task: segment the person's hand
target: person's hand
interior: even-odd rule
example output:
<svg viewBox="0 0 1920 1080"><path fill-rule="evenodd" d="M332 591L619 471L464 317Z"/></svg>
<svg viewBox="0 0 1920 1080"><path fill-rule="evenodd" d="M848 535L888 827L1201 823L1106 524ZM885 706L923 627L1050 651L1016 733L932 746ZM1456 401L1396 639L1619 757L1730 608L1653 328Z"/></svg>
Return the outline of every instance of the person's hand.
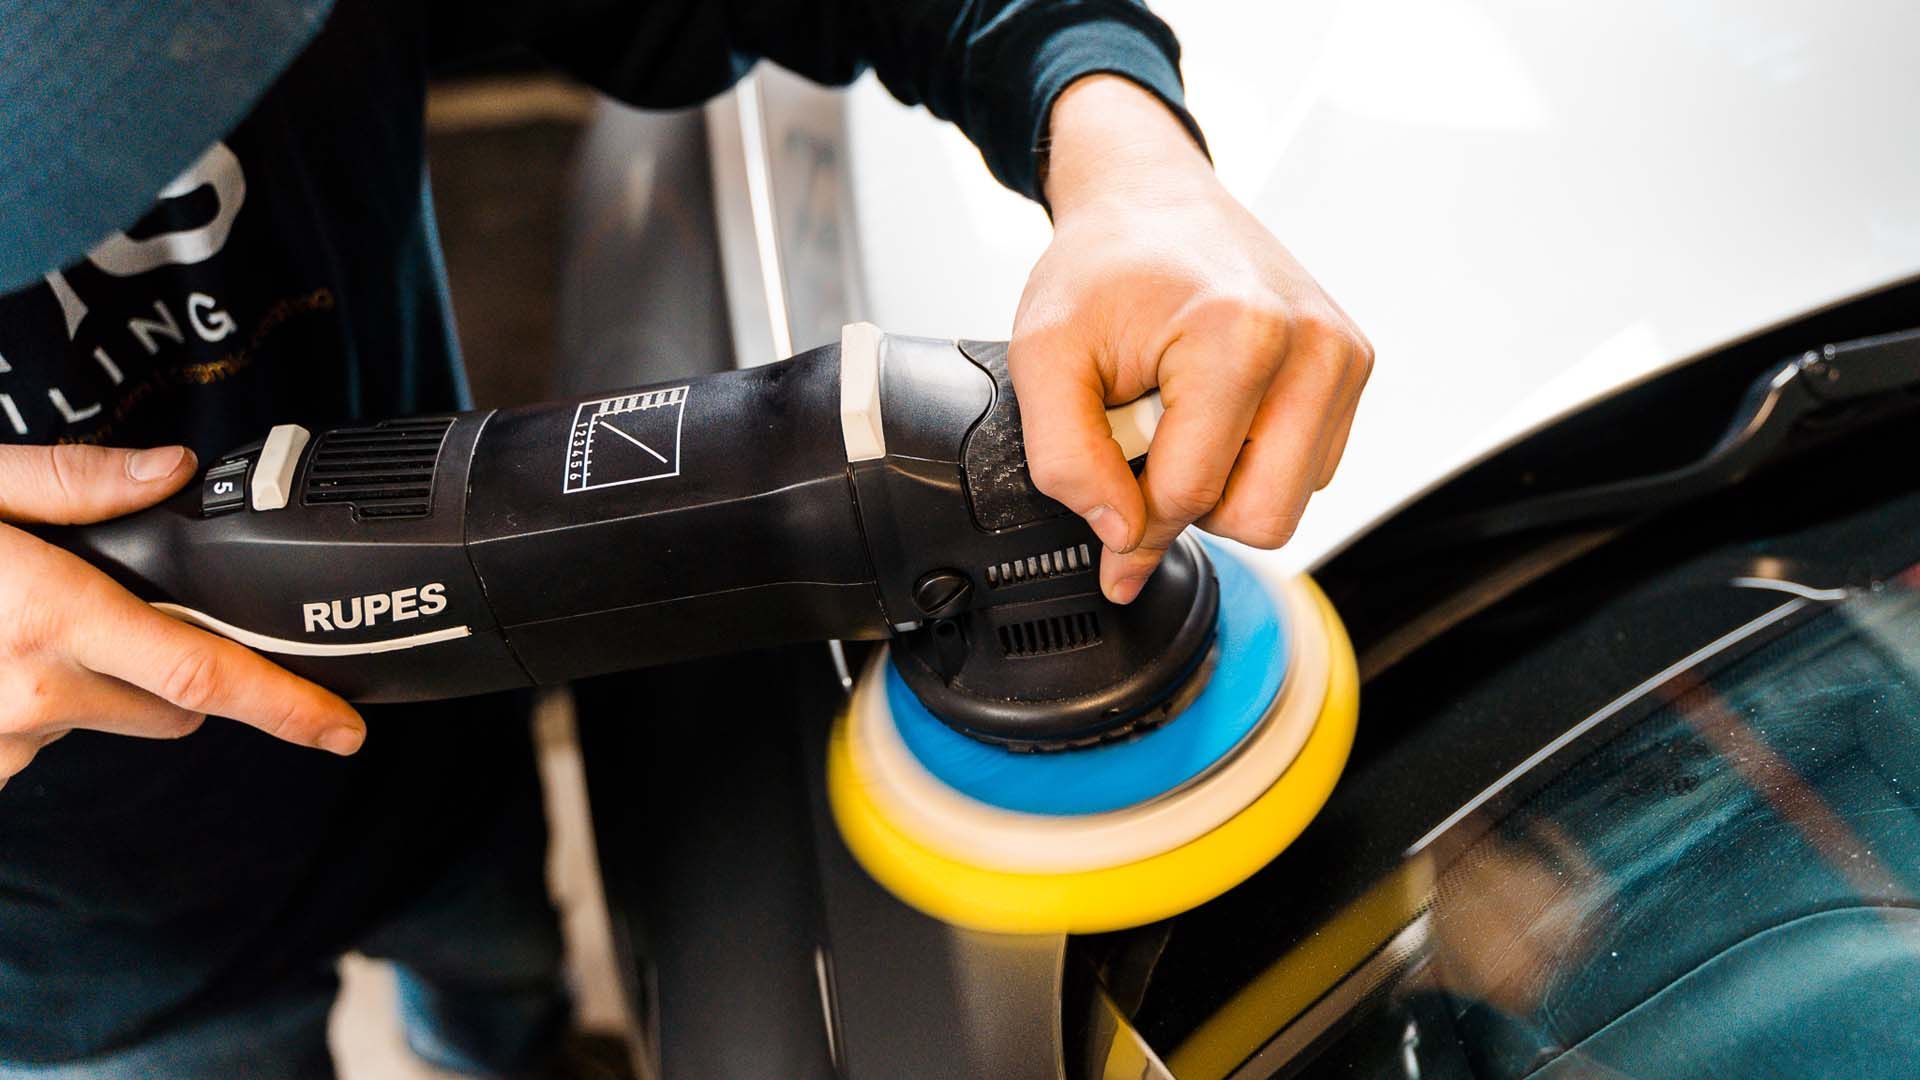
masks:
<svg viewBox="0 0 1920 1080"><path fill-rule="evenodd" d="M291 742L349 755L364 741L365 724L347 702L232 642L186 625L151 608L85 562L14 527L0 524L0 708L0 787L22 770L42 747L77 727L156 739L180 737L197 729L208 714L230 717ZM197 471L192 453L179 446L137 451L81 446L30 446L0 445L0 522L76 525L116 517L154 504L181 488Z"/></svg>
<svg viewBox="0 0 1920 1080"><path fill-rule="evenodd" d="M1256 218L1228 194L1183 126L1157 99L1124 78L1096 75L1074 82L1053 105L1046 192L1054 214L1055 236L1027 283L1014 326L1008 364L1021 404L1030 471L1037 488L1086 518L1106 548L1099 577L1109 599L1130 603L1176 537L1188 524L1259 547L1274 548L1289 540L1311 494L1328 483L1342 454L1358 399L1373 364L1373 350L1359 330ZM1104 420L1104 408L1130 401L1158 387L1165 407L1142 475L1136 482Z"/></svg>

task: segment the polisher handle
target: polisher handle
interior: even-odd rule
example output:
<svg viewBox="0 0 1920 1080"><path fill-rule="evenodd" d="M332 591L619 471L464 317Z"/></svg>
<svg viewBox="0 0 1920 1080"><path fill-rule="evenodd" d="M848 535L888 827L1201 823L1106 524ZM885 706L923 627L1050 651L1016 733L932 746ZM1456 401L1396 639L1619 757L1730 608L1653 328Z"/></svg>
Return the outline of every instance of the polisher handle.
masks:
<svg viewBox="0 0 1920 1080"><path fill-rule="evenodd" d="M45 538L83 557L162 610L263 652L283 666L355 701L385 701L451 697L796 641L886 635L833 412L839 393L838 355L826 348L772 365L518 408L411 418L329 428L276 425L262 441L210 458L199 482L154 508L96 525L45 531Z"/></svg>
<svg viewBox="0 0 1920 1080"><path fill-rule="evenodd" d="M765 366L521 408L410 418L328 429L276 425L263 440L210 459L201 480L159 506L111 522L44 532L167 612L268 654L286 667L358 701L441 698L805 640L878 638L973 611L983 620L1049 617L1050 606L1100 604L1092 557L1099 543L1083 521L1032 487L1003 344L908 338L854 326L841 343ZM1157 394L1109 411L1114 433L1131 460L1144 453L1161 412Z"/></svg>

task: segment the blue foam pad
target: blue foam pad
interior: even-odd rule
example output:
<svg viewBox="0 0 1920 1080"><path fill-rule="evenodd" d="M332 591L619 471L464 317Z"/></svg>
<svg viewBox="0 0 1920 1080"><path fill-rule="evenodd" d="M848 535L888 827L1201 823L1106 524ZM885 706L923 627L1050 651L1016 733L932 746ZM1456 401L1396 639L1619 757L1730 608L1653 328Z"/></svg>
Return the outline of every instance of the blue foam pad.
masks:
<svg viewBox="0 0 1920 1080"><path fill-rule="evenodd" d="M1275 600L1254 573L1218 545L1207 544L1220 589L1216 664L1208 683L1182 713L1164 726L1129 740L1087 748L1047 753L1017 753L970 738L941 722L917 699L892 664L884 665L889 709L905 744L927 770L949 786L981 802L1009 810L1054 815L1096 814L1139 804L1185 784L1230 753L1251 732L1277 696L1287 668L1287 636Z"/></svg>

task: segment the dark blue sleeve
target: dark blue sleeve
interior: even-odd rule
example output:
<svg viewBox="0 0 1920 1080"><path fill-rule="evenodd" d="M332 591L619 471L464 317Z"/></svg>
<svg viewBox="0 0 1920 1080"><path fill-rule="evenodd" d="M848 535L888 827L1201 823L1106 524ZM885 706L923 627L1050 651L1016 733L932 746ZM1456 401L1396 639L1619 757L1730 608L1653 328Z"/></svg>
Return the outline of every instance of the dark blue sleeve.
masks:
<svg viewBox="0 0 1920 1080"><path fill-rule="evenodd" d="M1040 199L1038 170L1051 104L1070 82L1086 74L1113 73L1135 81L1165 102L1200 140L1199 130L1184 107L1177 40L1140 0L494 0L495 15L507 29L562 67L622 100L647 107L690 105L727 88L762 57L822 83L844 84L871 67L893 95L958 125L979 148L995 176L1014 190Z"/></svg>

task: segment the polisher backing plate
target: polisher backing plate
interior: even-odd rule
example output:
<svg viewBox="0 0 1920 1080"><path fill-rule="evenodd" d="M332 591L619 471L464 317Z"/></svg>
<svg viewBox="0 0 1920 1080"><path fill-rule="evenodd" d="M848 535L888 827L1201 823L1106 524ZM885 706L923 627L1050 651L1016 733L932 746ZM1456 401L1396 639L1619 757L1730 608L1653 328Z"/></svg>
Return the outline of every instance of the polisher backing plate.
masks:
<svg viewBox="0 0 1920 1080"><path fill-rule="evenodd" d="M1358 677L1351 644L1326 598L1309 582L1329 648L1329 685L1312 733L1287 771L1246 809L1206 835L1163 854L1117 866L1071 874L1018 874L975 866L933 852L894 827L877 808L852 772L848 718L836 724L829 746L827 772L830 805L843 838L863 867L894 895L931 916L959 926L1004 933L1094 933L1137 926L1189 910L1238 884L1272 859L1303 830L1331 793L1352 745L1357 715Z"/></svg>
<svg viewBox="0 0 1920 1080"><path fill-rule="evenodd" d="M1069 873L1128 863L1166 852L1211 831L1258 798L1291 763L1311 733L1325 697L1329 674L1328 643L1316 624L1320 615L1311 593L1299 578L1272 582L1287 625L1291 647L1287 673L1279 694L1249 737L1224 760L1182 788L1134 807L1093 815L1039 815L999 809L958 793L921 767L897 732L887 705L881 669L885 655L877 656L860 681L851 706L850 766L878 810L901 831L936 853L984 868L1023 873Z"/></svg>
<svg viewBox="0 0 1920 1080"><path fill-rule="evenodd" d="M1207 545L1220 588L1215 651L1218 659L1203 689L1174 721L1123 741L1057 752L1016 754L965 735L933 716L891 664L885 667L887 704L900 737L926 771L957 791L989 806L1032 814L1091 815L1137 806L1185 785L1218 764L1246 739L1274 703L1287 669L1288 641L1273 596L1250 568L1218 545Z"/></svg>

